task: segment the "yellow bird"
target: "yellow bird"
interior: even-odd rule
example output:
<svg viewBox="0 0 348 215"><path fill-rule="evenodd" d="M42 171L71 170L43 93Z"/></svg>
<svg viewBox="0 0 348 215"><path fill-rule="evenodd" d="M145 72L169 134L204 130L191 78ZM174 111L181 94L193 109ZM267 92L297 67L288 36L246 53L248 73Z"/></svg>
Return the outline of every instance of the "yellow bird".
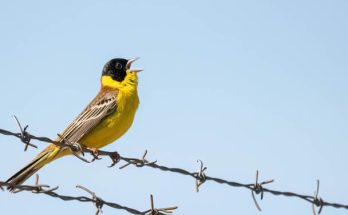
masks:
<svg viewBox="0 0 348 215"><path fill-rule="evenodd" d="M73 122L69 124L56 141L62 141L65 139L71 142L77 142L87 147L95 149L103 147L111 143L123 135L131 126L137 109L139 104L139 100L137 90L138 81L137 74L142 69L131 69L131 64L138 58L129 60L120 58L115 58L106 63L103 69L101 79L101 89L97 95L78 116ZM12 186L8 189L12 189L21 184L41 168L45 165L54 160L66 155L72 154L70 150L66 148L59 147L51 143L48 147L41 152L27 165L7 180Z"/></svg>

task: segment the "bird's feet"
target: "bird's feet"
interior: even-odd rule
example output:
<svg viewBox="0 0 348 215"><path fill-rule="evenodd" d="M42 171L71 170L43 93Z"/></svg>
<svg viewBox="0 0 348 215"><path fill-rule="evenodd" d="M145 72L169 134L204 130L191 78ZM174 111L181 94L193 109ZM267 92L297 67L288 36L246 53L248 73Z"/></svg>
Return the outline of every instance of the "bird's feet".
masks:
<svg viewBox="0 0 348 215"><path fill-rule="evenodd" d="M87 151L88 149L93 157L93 160L92 161L96 160L100 160L102 158L99 158L99 149L91 147L87 147Z"/></svg>
<svg viewBox="0 0 348 215"><path fill-rule="evenodd" d="M112 160L112 164L109 166L107 167L112 167L116 165L121 159L121 158L120 154L116 151L115 152L111 152L109 155L110 159Z"/></svg>

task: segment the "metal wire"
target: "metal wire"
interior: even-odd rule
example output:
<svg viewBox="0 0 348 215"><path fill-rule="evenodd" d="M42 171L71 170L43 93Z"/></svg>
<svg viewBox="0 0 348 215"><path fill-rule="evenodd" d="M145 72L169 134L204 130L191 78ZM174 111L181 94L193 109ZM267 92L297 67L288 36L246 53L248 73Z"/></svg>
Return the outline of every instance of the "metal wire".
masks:
<svg viewBox="0 0 348 215"><path fill-rule="evenodd" d="M112 208L126 211L131 214L141 215L145 215L150 213L154 211L159 211L163 210L170 211L177 209L177 207L170 207L158 209L152 207L153 203L151 205L151 209L144 211L140 211L136 209L118 204L113 202L106 201L97 196L94 192L80 185L75 186L91 194L92 198L85 196L74 196L62 195L55 192L58 188L58 187L51 188L49 185L42 185L38 183L38 174L37 179L35 185L19 185L15 187L13 192L16 193L24 191L28 191L37 194L43 194L66 201L71 201L88 202L92 203L96 206L97 210L96 215L99 215L102 211L102 206L106 205ZM7 187L12 186L11 184L6 182L0 181L0 188L4 191L3 187Z"/></svg>
<svg viewBox="0 0 348 215"><path fill-rule="evenodd" d="M101 159L100 156L106 156L111 159L112 163L109 167L113 167L122 160L127 163L118 169L122 169L130 165L133 165L137 167L149 167L163 171L169 172L192 177L196 180L196 190L198 192L201 185L207 181L211 181L220 184L224 184L233 187L240 187L250 190L255 204L258 210L261 211L261 208L256 200L255 195L261 194L261 201L265 193L269 193L276 196L293 197L303 200L311 204L313 208L313 212L315 215L315 207L319 208L319 215L324 207L330 207L348 209L348 205L325 201L318 196L319 188L319 180L317 184L317 190L312 197L312 195L306 195L293 192L275 190L263 187L265 185L273 182L273 180L258 182L259 174L257 170L255 183L242 183L205 175L206 166L204 167L203 162L199 160L200 166L199 170L196 172L191 172L181 168L169 167L157 164L157 161L149 162L146 158L147 152L146 150L141 159L135 158L123 157L117 152L113 152L91 149L77 143L72 143L68 140L66 140L60 136L60 141L54 141L46 137L40 137L32 135L26 131L27 125L24 130L22 130L19 122L16 118L16 121L21 132L17 133L1 129L0 130L0 134L13 136L19 138L24 143L26 148L30 146L36 148L36 146L30 143L30 140L36 140L49 143L52 143L60 147L69 148L73 153L77 157L83 161L89 163ZM59 195L52 190L47 190L44 192L37 192L42 193L68 201L71 200L77 200L83 202L93 202L98 208L97 214L99 215L102 205L107 205L111 207L128 211L129 213L138 214L161 214L170 213L177 208L176 207L172 207L161 209L161 210L153 208L147 211L143 212L127 207L122 206L118 204L105 201L92 195L92 198L84 197L77 197L63 196ZM38 189L38 185L32 186L22 185L15 188L19 189L32 191ZM84 155L85 152L93 156L93 160L88 160L78 154ZM0 186L8 186L10 185L4 182L0 182ZM40 190L44 186L40 186ZM153 206L153 200L151 200L152 204Z"/></svg>

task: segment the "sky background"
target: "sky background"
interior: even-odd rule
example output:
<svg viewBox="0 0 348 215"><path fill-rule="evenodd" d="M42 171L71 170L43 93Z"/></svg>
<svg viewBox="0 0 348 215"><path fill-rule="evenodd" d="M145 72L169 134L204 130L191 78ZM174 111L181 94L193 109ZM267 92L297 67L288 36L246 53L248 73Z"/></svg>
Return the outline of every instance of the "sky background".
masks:
<svg viewBox="0 0 348 215"><path fill-rule="evenodd" d="M260 180L276 179L268 188L297 192L310 195L314 193L317 178L321 181L320 194L324 200L348 204L347 141L348 103L347 99L348 85L348 2L344 0L326 1L268 1L251 0L241 1L189 1L185 0L167 1L152 0L142 1L131 0L37 1L2 1L0 3L0 88L2 102L0 108L0 128L18 131L11 115L16 114L23 124L29 124L29 130L32 134L54 138L88 103L98 93L100 73L105 62L114 57L142 57L134 66L145 68L139 76L139 93L141 104L132 127L125 136L104 149L113 151L117 149L123 156L140 157L145 149L149 150L148 158L164 165L196 171L198 167L196 160L201 159L208 168L205 174L246 183L254 183L256 170L260 171ZM104 199L141 210L149 209L149 195L154 193L156 206L161 207L177 205L179 209L173 214L260 214L255 207L249 191L208 182L202 186L200 194L195 193L194 179L149 168L106 168L110 163L108 158L88 165L73 157L64 157L39 171L42 183L60 187L59 193L76 196L87 194L74 187L78 184L88 187ZM12 194L0 191L1 212L8 214L95 214L95 207L91 204L63 201L45 196L28 193ZM0 158L0 180L5 180L32 159L40 150L31 149L24 153L22 144L16 138L0 136L3 152ZM311 214L311 206L305 202L294 198L277 197L266 194L260 204L264 214ZM323 208L323 214L348 214L344 209ZM104 214L129 214L105 206ZM47 144L35 142L43 149ZM32 177L27 183L34 183Z"/></svg>

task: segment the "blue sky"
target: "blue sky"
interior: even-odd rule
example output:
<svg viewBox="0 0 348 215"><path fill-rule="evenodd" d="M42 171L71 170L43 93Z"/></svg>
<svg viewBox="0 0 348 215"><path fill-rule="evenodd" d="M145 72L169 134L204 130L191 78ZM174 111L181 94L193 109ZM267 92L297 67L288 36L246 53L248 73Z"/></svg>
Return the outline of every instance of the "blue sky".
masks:
<svg viewBox="0 0 348 215"><path fill-rule="evenodd" d="M347 130L348 54L347 1L182 1L135 0L71 1L0 1L0 88L2 99L0 110L1 128L17 130L11 115L16 114L24 124L29 124L31 133L53 138L72 120L98 92L101 70L105 62L114 57L142 57L135 65L146 70L140 74L139 92L141 103L134 124L126 135L104 149L117 151L126 156L141 156L145 149L149 149L149 159L158 160L159 164L184 168L193 171L197 169L196 159L204 160L208 175L249 183L254 181L256 169L260 171L261 179L276 179L268 188L311 194L315 191L316 179L321 180L320 195L327 201L346 203L347 195ZM146 168L108 169L109 160L105 159L91 164L85 164L73 157L66 157L47 166L39 172L43 183L60 186L60 193L74 195L85 194L74 187L78 183L91 189L104 199L143 210L149 208L149 194L154 194L157 207L179 205L176 214L258 214L248 191L210 183L203 184L200 194L195 193L193 179ZM1 191L2 210L8 214L94 214L94 205L60 201L56 199L25 193L14 195ZM21 144L14 138L0 136L0 142L5 150L0 159L1 172L0 179L5 180L35 156L40 151L32 149L25 153ZM266 195L261 203L263 214L311 214L311 206L300 200ZM341 209L324 208L323 213L337 215L348 213ZM105 207L104 214L128 214ZM42 150L46 144L37 143Z"/></svg>

